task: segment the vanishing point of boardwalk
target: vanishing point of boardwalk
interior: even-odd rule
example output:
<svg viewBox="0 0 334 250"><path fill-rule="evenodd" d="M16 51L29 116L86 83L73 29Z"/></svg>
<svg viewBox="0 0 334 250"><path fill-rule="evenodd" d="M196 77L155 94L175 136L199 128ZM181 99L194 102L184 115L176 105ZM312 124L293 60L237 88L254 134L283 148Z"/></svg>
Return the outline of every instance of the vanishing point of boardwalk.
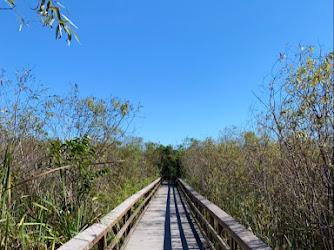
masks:
<svg viewBox="0 0 334 250"><path fill-rule="evenodd" d="M185 202L181 196L178 189L174 185L163 182L145 213L139 222L125 247L126 250L153 249L163 249L167 250L172 249L208 249L205 240L198 227L197 223L193 219Z"/></svg>

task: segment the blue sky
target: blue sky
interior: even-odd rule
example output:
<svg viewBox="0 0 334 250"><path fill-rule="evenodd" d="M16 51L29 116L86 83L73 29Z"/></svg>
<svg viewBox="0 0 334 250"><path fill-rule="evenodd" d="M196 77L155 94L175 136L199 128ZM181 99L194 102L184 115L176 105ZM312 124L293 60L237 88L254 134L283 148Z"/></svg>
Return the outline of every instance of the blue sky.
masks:
<svg viewBox="0 0 334 250"><path fill-rule="evenodd" d="M181 0L99 1L97 5L95 1L60 0L69 10L71 19L79 28L77 32L81 41L81 46L74 41L69 48L64 40L54 40L54 32L31 21L31 27L18 32L19 24L14 13L0 10L0 68L12 71L26 67L33 67L37 78L57 93L62 93L72 83L78 83L82 95L95 95L99 97L114 96L129 100L135 104L140 103L144 106L140 115L146 118L135 120L136 131L134 135L143 137L145 141L160 142L164 144L179 144L186 136L200 139L209 136L217 137L220 130L233 126L247 127L250 116L249 108L256 100L251 91L258 92L258 86L269 73L272 66L287 43L296 48L300 42L305 45L315 45L320 44L330 50L333 46L333 0L290 0L270 1L266 0L238 1L214 0ZM23 11L27 16L34 20L33 13Z"/></svg>

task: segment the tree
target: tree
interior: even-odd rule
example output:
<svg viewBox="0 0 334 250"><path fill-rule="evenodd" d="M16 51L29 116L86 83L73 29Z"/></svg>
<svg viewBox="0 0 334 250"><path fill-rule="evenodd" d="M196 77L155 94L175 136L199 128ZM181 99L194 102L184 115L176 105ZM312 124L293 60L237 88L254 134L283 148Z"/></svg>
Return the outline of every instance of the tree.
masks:
<svg viewBox="0 0 334 250"><path fill-rule="evenodd" d="M157 164L160 170L160 174L162 178L169 180L175 180L175 178L180 177L181 172L179 162L180 152L177 151L179 150L172 149L174 148L170 145L166 146L160 145L157 149L159 153L160 158L158 164Z"/></svg>
<svg viewBox="0 0 334 250"><path fill-rule="evenodd" d="M28 7L30 12L31 10L37 14L37 20L42 22L43 26L51 27L51 29L55 27L55 31L56 39L60 39L64 32L69 46L73 35L80 44L80 41L75 31L77 27L67 16L62 13L66 11L68 15L69 14L68 10L60 3L54 0L39 0L36 6L32 8ZM1 6L0 5L0 10L7 11L11 11L15 12L18 19L20 23L20 31L24 25L25 26L29 27L30 20L27 20L22 13L18 8L20 5L21 9L24 5L23 3L17 4L17 0L4 0L5 3ZM28 6L26 2L25 5Z"/></svg>
<svg viewBox="0 0 334 250"><path fill-rule="evenodd" d="M259 121L257 132L235 130L225 130L218 140L206 139L202 141L189 140L184 143L186 147L181 158L181 165L186 174L185 178L190 185L239 221L275 249L334 249L334 111L334 75L333 52L327 54L313 48L300 46L299 50L281 54L273 70L278 68L266 91L268 95L266 99L260 99L267 109L266 122Z"/></svg>
<svg viewBox="0 0 334 250"><path fill-rule="evenodd" d="M320 48L317 52L312 46L306 47L300 45L300 51L290 58L289 53L280 56L278 73L273 78L269 86L269 99L266 105L268 109L268 126L275 134L280 146L283 157L282 160L284 176L291 178L291 182L285 181L287 188L294 197L293 201L299 209L297 216L304 219L298 222L298 227L308 227L308 232L310 236L315 232L320 232L324 248L329 249L334 248L334 161L334 75L333 52L324 55ZM305 243L309 245L315 244L310 237L306 237Z"/></svg>

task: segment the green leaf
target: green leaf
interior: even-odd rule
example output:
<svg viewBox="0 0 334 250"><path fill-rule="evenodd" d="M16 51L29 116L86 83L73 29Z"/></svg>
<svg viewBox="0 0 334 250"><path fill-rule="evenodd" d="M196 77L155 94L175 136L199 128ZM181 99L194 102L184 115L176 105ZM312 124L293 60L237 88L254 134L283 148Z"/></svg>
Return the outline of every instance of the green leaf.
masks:
<svg viewBox="0 0 334 250"><path fill-rule="evenodd" d="M46 224L45 223L33 222L26 222L28 223L23 223L24 226L33 226L37 225L46 226Z"/></svg>
<svg viewBox="0 0 334 250"><path fill-rule="evenodd" d="M75 38L80 45L81 45L79 38L73 28L71 28L71 30Z"/></svg>
<svg viewBox="0 0 334 250"><path fill-rule="evenodd" d="M52 18L50 22L49 23L50 26L52 26L55 20L55 18Z"/></svg>
<svg viewBox="0 0 334 250"><path fill-rule="evenodd" d="M42 0L40 6L40 11L44 10L45 8L45 0Z"/></svg>
<svg viewBox="0 0 334 250"><path fill-rule="evenodd" d="M68 18L63 14L61 14L65 20L67 20L71 25L77 29L79 28Z"/></svg>
<svg viewBox="0 0 334 250"><path fill-rule="evenodd" d="M307 57L307 63L308 65L311 61L311 58L309 57Z"/></svg>
<svg viewBox="0 0 334 250"><path fill-rule="evenodd" d="M62 36L62 25L60 24L58 24L56 32L56 39L63 37ZM61 104L61 101L60 102Z"/></svg>
<svg viewBox="0 0 334 250"><path fill-rule="evenodd" d="M57 1L55 1L57 5L58 5L63 8L66 9L65 6L64 6L60 3Z"/></svg>
<svg viewBox="0 0 334 250"><path fill-rule="evenodd" d="M16 16L17 18L20 23L22 23L22 22L21 18L17 15Z"/></svg>
<svg viewBox="0 0 334 250"><path fill-rule="evenodd" d="M38 207L46 211L47 211L49 210L45 207L35 202L33 202L33 205Z"/></svg>
<svg viewBox="0 0 334 250"><path fill-rule="evenodd" d="M60 24L64 24L68 23L68 21L60 20L59 21Z"/></svg>
<svg viewBox="0 0 334 250"><path fill-rule="evenodd" d="M19 225L18 223L18 227L22 226L23 223L25 218L27 215L27 213L25 213L21 219Z"/></svg>

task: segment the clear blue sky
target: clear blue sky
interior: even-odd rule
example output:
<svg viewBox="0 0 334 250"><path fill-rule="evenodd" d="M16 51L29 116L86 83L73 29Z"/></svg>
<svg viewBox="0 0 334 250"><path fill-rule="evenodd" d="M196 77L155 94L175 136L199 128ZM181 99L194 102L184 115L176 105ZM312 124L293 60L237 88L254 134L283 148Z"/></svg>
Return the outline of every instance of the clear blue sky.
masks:
<svg viewBox="0 0 334 250"><path fill-rule="evenodd" d="M301 43L307 45L323 44L327 49L333 48L333 0L279 0L274 1L262 0L227 1L223 0L156 0L116 1L58 0L70 10L70 18L79 28L78 32L82 45L73 42L69 48L64 40L54 40L54 32L35 23L19 32L19 25L14 13L0 10L0 67L10 71L29 66L34 67L35 74L44 84L60 94L71 83L79 83L82 95L92 94L101 97L113 96L128 99L135 104L140 102L143 106L141 114L145 119L135 120L136 131L135 135L143 137L147 141L176 144L181 142L187 136L201 139L207 136L216 137L222 129L234 125L245 127L249 118L249 106L256 101L251 91L256 91L287 43L296 47Z"/></svg>

